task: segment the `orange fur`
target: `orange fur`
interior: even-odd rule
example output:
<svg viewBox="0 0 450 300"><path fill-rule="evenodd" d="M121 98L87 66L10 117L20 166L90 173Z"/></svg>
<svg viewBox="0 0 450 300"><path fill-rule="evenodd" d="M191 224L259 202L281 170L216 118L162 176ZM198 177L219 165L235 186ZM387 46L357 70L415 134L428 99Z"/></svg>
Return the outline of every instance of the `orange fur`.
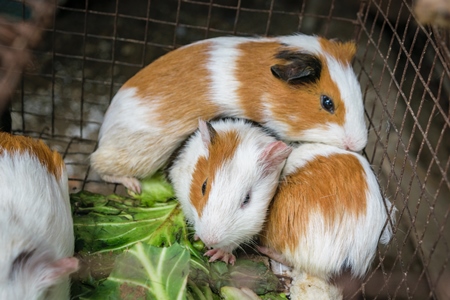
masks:
<svg viewBox="0 0 450 300"><path fill-rule="evenodd" d="M340 92L335 82L332 81L325 59L319 56L322 62L322 70L320 79L317 83L297 86L288 84L274 77L268 70L272 65L287 63L274 57L279 50L289 50L298 51L298 49L290 47L285 47L273 42L247 42L238 46L241 53L237 63L239 67L236 73L237 80L243 83L238 91L242 106L247 117L258 122L263 122L263 109L260 99L267 98L275 120L284 120L289 126L289 135L294 136L298 133L311 128L323 126L328 122L335 122L339 125L345 124L345 108L340 97ZM320 97L323 93L334 100L336 110L333 115L321 108Z"/></svg>
<svg viewBox="0 0 450 300"><path fill-rule="evenodd" d="M203 209L206 204L210 190L210 188L218 169L225 163L233 157L240 142L238 133L234 130L217 134L211 142L208 149L209 155L208 159L201 156L197 162L193 176L190 193L191 202L197 210L199 216L201 217ZM202 195L201 188L206 179L207 183L205 195Z"/></svg>
<svg viewBox="0 0 450 300"><path fill-rule="evenodd" d="M12 135L8 133L0 133L0 154L3 154L3 152L8 152L12 155L15 155L23 153L26 151L31 155L36 157L41 163L41 164L47 168L48 172L54 175L56 179L60 179L63 171L64 165L63 159L56 151L52 151L44 142L40 140L36 140L29 137Z"/></svg>
<svg viewBox="0 0 450 300"><path fill-rule="evenodd" d="M364 171L358 159L352 155L334 154L328 157L319 156L294 173L289 175L282 181L271 205L265 227L261 235L263 244L281 252L288 246L293 252L302 237L305 236L309 221L309 215L313 212L321 213L325 222L325 226L330 228L339 224L341 218L350 213L355 219L365 213L367 184Z"/></svg>
<svg viewBox="0 0 450 300"><path fill-rule="evenodd" d="M192 117L185 124L189 129L197 126L198 116L202 116L203 119L208 120L214 118L220 110L209 100L208 95L210 83L208 70L206 68L207 54L210 43L201 43L172 51L154 61L131 78L123 85L123 88L137 88L137 95L147 107L150 101L160 100L164 105L158 106L158 109L154 112L158 117L158 122L166 125L172 120L185 120L187 115ZM174 70L180 69L187 70L191 72L177 72L177 78L174 78ZM168 128L167 134L179 131L181 128ZM170 113L170 117L166 116ZM189 57L192 59L185 59Z"/></svg>
<svg viewBox="0 0 450 300"><path fill-rule="evenodd" d="M328 40L323 38L319 38L319 42L321 46L324 51L330 54L344 65L350 65L356 53L356 44L352 42L347 42L345 43Z"/></svg>

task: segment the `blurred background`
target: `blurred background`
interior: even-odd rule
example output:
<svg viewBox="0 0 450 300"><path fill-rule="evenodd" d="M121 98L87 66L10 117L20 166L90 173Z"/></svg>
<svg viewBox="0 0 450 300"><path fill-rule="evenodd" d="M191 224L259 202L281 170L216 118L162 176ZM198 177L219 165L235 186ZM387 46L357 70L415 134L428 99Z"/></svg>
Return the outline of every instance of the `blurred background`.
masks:
<svg viewBox="0 0 450 300"><path fill-rule="evenodd" d="M39 137L63 155L68 168L72 192L87 190L104 194L125 192L124 187L103 183L89 167L88 160L96 146L98 132L105 112L113 96L123 83L143 67L162 55L180 46L206 38L228 35L251 36L285 35L299 32L344 40L354 40L359 46L354 66L363 91L370 142L364 151L378 177L382 191L398 208L398 224L392 244L380 248L372 270L363 282L341 280L347 284L346 299L450 299L449 241L450 185L449 181L450 125L449 95L450 91L450 67L449 36L447 28L450 11L448 1L424 0L411 1L401 0L319 0L78 0L44 1L0 0L0 102L12 110L13 133Z"/></svg>

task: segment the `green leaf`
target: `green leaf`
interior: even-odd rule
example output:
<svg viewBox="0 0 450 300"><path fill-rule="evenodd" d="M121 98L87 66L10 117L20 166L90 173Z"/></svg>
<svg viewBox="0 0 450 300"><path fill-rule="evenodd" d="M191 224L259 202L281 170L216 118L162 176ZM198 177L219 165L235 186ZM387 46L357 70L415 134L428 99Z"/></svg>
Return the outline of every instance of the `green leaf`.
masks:
<svg viewBox="0 0 450 300"><path fill-rule="evenodd" d="M115 195L108 196L98 195L84 191L71 196L74 212L74 228L76 239L76 252L83 254L88 253L92 254L105 252L119 253L138 242L142 242L156 246L172 245L186 230L184 217L177 201L169 201L165 203L156 203L151 207L137 206L139 201Z"/></svg>
<svg viewBox="0 0 450 300"><path fill-rule="evenodd" d="M221 288L220 293L223 299L228 300L255 300L259 299L266 300L287 300L286 294L282 293L274 293L274 292L262 295L257 295L248 290L236 288L237 287L235 287L226 286Z"/></svg>
<svg viewBox="0 0 450 300"><path fill-rule="evenodd" d="M161 248L155 247L141 243L137 244L116 258L115 266L111 274L108 279L102 282L94 292L90 295L80 297L80 299L98 300L109 299L132 299L182 300L186 298L186 287L187 277L189 273L189 250L176 243L169 247L165 248Z"/></svg>
<svg viewBox="0 0 450 300"><path fill-rule="evenodd" d="M254 300L261 299L255 294L249 294L238 288L233 287L229 286L225 286L221 288L220 293L223 298L223 299L228 300Z"/></svg>
<svg viewBox="0 0 450 300"><path fill-rule="evenodd" d="M142 204L148 206L152 206L156 202L166 202L167 200L175 197L175 195L172 187L161 172L159 172L152 176L153 177L146 178L141 181L141 194L136 194L129 190L129 193L132 197L140 200Z"/></svg>
<svg viewBox="0 0 450 300"><path fill-rule="evenodd" d="M263 294L265 295L260 295L260 298L264 300L286 300L288 299L285 293L281 293L271 292L272 293Z"/></svg>

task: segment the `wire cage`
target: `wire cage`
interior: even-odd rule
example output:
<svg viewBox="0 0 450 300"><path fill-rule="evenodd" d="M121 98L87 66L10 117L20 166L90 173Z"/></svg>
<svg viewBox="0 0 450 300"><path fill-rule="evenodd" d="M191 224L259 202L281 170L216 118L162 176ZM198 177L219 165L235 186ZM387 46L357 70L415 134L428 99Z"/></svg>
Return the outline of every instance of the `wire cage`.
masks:
<svg viewBox="0 0 450 300"><path fill-rule="evenodd" d="M104 183L89 167L89 155L96 149L98 132L105 112L113 96L124 82L156 58L180 46L206 38L228 35L251 36L285 35L299 32L344 40L355 40L359 49L353 64L362 88L369 131L369 142L364 152L378 177L383 194L398 207L396 234L388 247L379 247L376 261L363 281L348 283L347 299L450 299L450 284L449 250L450 234L448 217L450 210L449 154L450 150L450 64L449 39L445 18L449 13L440 1L428 1L441 8L436 15L413 8L416 3L404 0L296 0L90 0L46 1L0 0L0 40L1 44L0 101L10 99L14 133L40 138L63 155L69 173L71 192L86 190L105 194L126 192L122 186Z"/></svg>

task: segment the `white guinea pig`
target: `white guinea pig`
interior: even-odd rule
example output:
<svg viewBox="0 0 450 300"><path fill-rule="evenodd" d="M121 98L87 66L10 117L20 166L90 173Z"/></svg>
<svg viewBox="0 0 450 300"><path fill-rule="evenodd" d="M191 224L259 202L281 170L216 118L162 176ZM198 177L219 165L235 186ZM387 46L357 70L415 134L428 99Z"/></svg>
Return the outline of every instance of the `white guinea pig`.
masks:
<svg viewBox="0 0 450 300"><path fill-rule="evenodd" d="M68 275L78 269L78 260L73 257L74 247L74 239L73 224L69 200L68 183L64 162L59 154L50 150L44 143L27 137L11 135L7 133L0 133L0 267L0 299L17 300L24 300L45 299L54 300L69 299L70 284Z"/></svg>
<svg viewBox="0 0 450 300"><path fill-rule="evenodd" d="M278 185L280 174L286 158L293 149L270 135L261 127L244 120L226 119L208 123L200 121L199 130L192 135L181 150L169 170L169 177L187 220L192 224L198 237L211 249L205 254L211 257L210 261L220 259L228 263L234 263L235 257L231 252L241 244L249 241L262 229L268 207Z"/></svg>
<svg viewBox="0 0 450 300"><path fill-rule="evenodd" d="M284 260L295 269L326 280L348 268L355 277L363 276L368 269L375 255L378 242L387 243L393 234L391 226L394 222L395 209L389 201L383 198L376 178L367 160L358 154L327 145L319 144L304 144L293 150L286 163L278 190L270 207L265 227L261 234L262 244L279 253Z"/></svg>
<svg viewBox="0 0 450 300"><path fill-rule="evenodd" d="M209 120L220 117L244 118L257 122L273 131L285 142L297 141L320 142L355 151L361 150L367 144L367 131L364 118L364 110L360 87L351 65L357 47L351 42L343 43L314 36L302 35L293 35L267 38L222 37L204 40L179 48L157 59L126 82L114 97L107 111L100 131L98 149L91 155L91 165L105 181L119 183L136 192L140 192L140 183L136 178L148 177L165 165L171 155L196 128L198 118Z"/></svg>

